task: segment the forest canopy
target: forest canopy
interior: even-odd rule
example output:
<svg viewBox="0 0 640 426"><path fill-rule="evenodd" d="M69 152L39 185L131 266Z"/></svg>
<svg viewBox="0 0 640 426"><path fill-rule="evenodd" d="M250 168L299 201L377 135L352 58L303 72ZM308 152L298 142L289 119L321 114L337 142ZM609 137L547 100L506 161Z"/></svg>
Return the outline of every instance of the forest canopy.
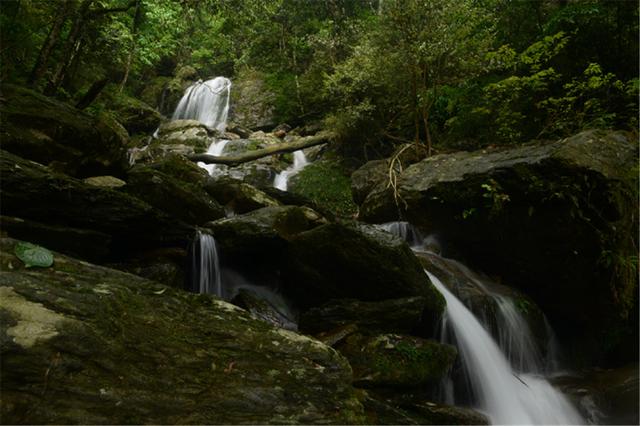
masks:
<svg viewBox="0 0 640 426"><path fill-rule="evenodd" d="M564 137L586 128L636 129L638 112L638 5L637 1L569 0L514 1L504 0L85 0L54 1L14 0L1 2L2 81L26 85L64 100L77 102L98 82L113 91L136 97L157 78L174 75L185 66L193 67L201 78L223 75L232 78L245 72L261 73L275 97L276 114L281 122L321 121L337 133L346 150L360 155L364 152L388 153L398 143L417 142L428 150L465 149Z"/></svg>

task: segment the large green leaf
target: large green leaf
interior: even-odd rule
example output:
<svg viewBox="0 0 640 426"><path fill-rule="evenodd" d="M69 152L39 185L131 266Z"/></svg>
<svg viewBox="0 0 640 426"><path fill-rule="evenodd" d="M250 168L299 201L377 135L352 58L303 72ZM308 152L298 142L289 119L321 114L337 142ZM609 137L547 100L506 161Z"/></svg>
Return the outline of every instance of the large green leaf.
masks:
<svg viewBox="0 0 640 426"><path fill-rule="evenodd" d="M26 242L21 242L16 245L14 251L17 257L24 263L27 268L35 266L44 267L50 267L53 263L53 255L50 251L43 247Z"/></svg>

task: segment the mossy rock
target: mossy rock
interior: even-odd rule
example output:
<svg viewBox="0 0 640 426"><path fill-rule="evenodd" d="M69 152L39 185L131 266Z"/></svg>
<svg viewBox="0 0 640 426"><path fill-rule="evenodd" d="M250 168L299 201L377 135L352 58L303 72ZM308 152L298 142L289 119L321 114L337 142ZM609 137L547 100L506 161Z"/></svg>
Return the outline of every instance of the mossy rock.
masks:
<svg viewBox="0 0 640 426"><path fill-rule="evenodd" d="M2 403L0 412L3 422L31 424L236 424L240 423L263 424L350 424L363 422L362 407L351 385L351 370L347 361L334 350L317 341L254 319L246 311L207 295L197 295L174 289L133 275L83 262L55 253L54 267L26 271L12 252L17 241L4 238L0 241L0 340L2 351Z"/></svg>
<svg viewBox="0 0 640 426"><path fill-rule="evenodd" d="M114 112L117 120L131 135L140 133L149 134L153 133L166 119L160 112L146 102L127 95L123 93L118 93L116 88L112 87L110 92L104 91L103 96L107 98L106 104L108 108Z"/></svg>
<svg viewBox="0 0 640 426"><path fill-rule="evenodd" d="M140 165L131 169L128 174L128 185L123 189L128 193L133 195L145 201L151 205L187 223L198 225L220 218L224 216L224 208L199 185L183 181L145 165Z"/></svg>
<svg viewBox="0 0 640 426"><path fill-rule="evenodd" d="M4 214L58 228L67 227L107 234L111 238L110 253L115 256L123 256L132 250L170 244L181 245L189 242L193 233L193 228L184 222L154 207L138 198L117 190L89 185L80 180L54 172L49 168L2 151L0 157L0 178L2 182L2 208ZM100 244L108 243L108 239L104 239Z"/></svg>
<svg viewBox="0 0 640 426"><path fill-rule="evenodd" d="M428 233L438 233L448 248L447 257L465 258L469 264L514 285L532 297L545 313L562 340L575 350L576 361L589 363L624 358L631 360L637 352L624 348L625 336L637 335L637 318L630 322L637 302L638 277L637 270L638 224L637 206L638 152L637 137L618 131L591 130L556 142L528 144L507 149L436 155L409 166L398 177L397 185L400 202L397 207L392 190L379 183L367 196L360 208L360 219L377 223L396 220L399 215Z"/></svg>
<svg viewBox="0 0 640 426"><path fill-rule="evenodd" d="M28 89L17 86L2 84L3 100L0 104L0 112L3 118L0 124L0 133L2 137L2 148L13 153L44 164L56 162L59 169L68 174L81 177L106 174L122 175L127 165L126 156L127 132L108 113L94 117L69 105L47 97Z"/></svg>
<svg viewBox="0 0 640 426"><path fill-rule="evenodd" d="M354 372L354 383L358 386L374 387L379 386L406 387L422 387L436 384L450 371L457 354L455 347L416 337L393 334L387 334L369 337L356 334L348 337L336 347L349 360Z"/></svg>
<svg viewBox="0 0 640 426"><path fill-rule="evenodd" d="M206 191L224 205L229 210L237 214L242 214L264 207L281 205L281 203L265 193L250 185L239 180L226 177L216 179L212 179L206 184Z"/></svg>
<svg viewBox="0 0 640 426"><path fill-rule="evenodd" d="M366 301L377 301L402 297L425 296L428 315L432 321L437 321L444 309L445 303L442 297L431 284L418 260L405 242L394 236L369 225L354 223L330 223L298 234L289 241L287 260L283 266L283 277L289 293L302 307L308 308L320 305L332 299L341 298L350 298Z"/></svg>
<svg viewBox="0 0 640 426"><path fill-rule="evenodd" d="M323 218L319 214L308 208L293 206L272 206L258 209L248 213L207 223L206 227L216 239L222 251L226 256L245 259L250 256L256 256L261 259L267 258L276 259L282 256L288 240L298 233L314 228L323 222Z"/></svg>

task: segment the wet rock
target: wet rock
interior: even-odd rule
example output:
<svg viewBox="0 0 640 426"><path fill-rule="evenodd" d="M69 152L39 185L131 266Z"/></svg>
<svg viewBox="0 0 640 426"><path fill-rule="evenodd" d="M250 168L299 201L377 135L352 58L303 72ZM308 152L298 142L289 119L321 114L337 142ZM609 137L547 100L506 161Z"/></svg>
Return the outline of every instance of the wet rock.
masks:
<svg viewBox="0 0 640 426"><path fill-rule="evenodd" d="M417 337L392 334L387 334L369 337L355 334L348 337L337 346L340 353L347 357L354 371L354 385L369 387L375 386L412 387L434 385L448 373L456 357L457 351L453 346L438 343L434 341L422 339Z"/></svg>
<svg viewBox="0 0 640 426"><path fill-rule="evenodd" d="M640 400L639 385L639 375L638 364L636 363L613 369L595 369L582 372L576 375L559 377L554 380L554 384L562 389L573 401L585 419L592 424L626 424L633 425L638 424L640 418L638 401Z"/></svg>
<svg viewBox="0 0 640 426"><path fill-rule="evenodd" d="M389 332L402 333L406 334L420 332L419 328L422 318L424 309L427 303L424 297L408 297L410 298L393 299L376 302L367 302L351 299L340 299L330 301L320 306L309 309L301 314L299 322L299 329L304 333L314 334L350 324L356 325L360 331L372 334L377 334Z"/></svg>
<svg viewBox="0 0 640 426"><path fill-rule="evenodd" d="M255 318L268 323L277 327L292 330L297 330L297 326L292 318L288 318L273 305L268 301L260 297L256 292L249 289L240 289L238 293L230 302L246 310Z"/></svg>
<svg viewBox="0 0 640 426"><path fill-rule="evenodd" d="M219 220L205 224L215 238L224 254L231 257L244 258L255 256L260 259L277 257L281 255L289 239L294 235L317 226L322 223L323 218L311 209L297 206L273 206L259 209L245 214Z"/></svg>
<svg viewBox="0 0 640 426"><path fill-rule="evenodd" d="M410 424L433 425L485 425L489 424L488 418L475 410L463 407L438 404L424 398L424 391L412 392L407 391L400 393L393 389L383 390L367 390L367 396L363 401L367 418L376 420L368 422L374 424ZM394 417L398 419L397 423L393 421Z"/></svg>
<svg viewBox="0 0 640 426"><path fill-rule="evenodd" d="M203 185L194 184L183 181L145 165L137 165L128 172L128 184L123 190L145 201L151 205L187 223L199 225L225 216L224 208L204 190Z"/></svg>
<svg viewBox="0 0 640 426"><path fill-rule="evenodd" d="M330 223L296 235L289 243L287 261L283 268L283 276L288 292L303 309L318 306L332 299L341 298L353 298L364 301L377 301L394 298L414 296L423 296L426 300L427 311L432 315L434 320L440 316L444 307L444 299L432 286L418 261L405 242L370 225Z"/></svg>
<svg viewBox="0 0 640 426"><path fill-rule="evenodd" d="M110 95L106 92L105 95L110 98L107 102L108 107L114 111L117 120L131 135L140 133L147 134L153 133L166 119L160 112L145 102L121 93L114 93Z"/></svg>
<svg viewBox="0 0 640 426"><path fill-rule="evenodd" d="M10 237L27 241L41 245L81 259L99 262L105 260L109 254L111 242L111 236L105 233L92 230L75 228L63 225L52 225L15 217L0 216L0 228L2 232Z"/></svg>
<svg viewBox="0 0 640 426"><path fill-rule="evenodd" d="M126 167L126 145L128 138L127 131L106 114L94 117L69 105L44 96L28 89L6 84L2 86L3 100L0 104L0 113L3 118L0 124L0 132L3 149L25 158L45 164L56 162L58 169L70 175L82 177L103 174L121 175Z"/></svg>
<svg viewBox="0 0 640 426"><path fill-rule="evenodd" d="M225 177L209 181L206 187L207 192L223 204L227 210L238 214L242 214L264 207L281 205L278 201L252 186L239 180Z"/></svg>
<svg viewBox="0 0 640 426"><path fill-rule="evenodd" d="M192 227L137 198L114 189L91 186L77 179L53 172L48 168L36 163L28 161L7 152L2 152L0 156L0 178L2 182L2 204L3 214L34 221L54 227L70 227L106 234L111 237L110 254L122 256L133 250L170 244L183 245L189 241L193 233Z"/></svg>
<svg viewBox="0 0 640 426"><path fill-rule="evenodd" d="M210 296L187 293L119 271L93 265L54 253L54 265L49 268L22 269L20 261L12 254L15 241L3 238L0 242L0 299L3 403L0 410L3 422L26 424L125 423L184 424L303 424L321 423L346 424L363 422L362 408L351 385L351 372L347 361L334 350L317 341L254 319L244 310Z"/></svg>
<svg viewBox="0 0 640 426"><path fill-rule="evenodd" d="M399 194L406 204L400 203L403 218L429 232L438 232L445 244L445 255L461 258L492 275L501 275L505 281L520 288L537 302L561 337L567 340L567 346L576 348L574 356L585 362L598 361L617 352L627 352L632 358L637 352L615 349L637 330L637 320L632 324L628 321L636 303L637 274L630 261L637 253L637 202L635 194L637 174L632 171L637 164L637 144L626 133L609 131L587 131L554 143L532 144L496 151L463 152L433 156L405 169L398 179ZM397 219L398 209L390 190L380 183L367 196L360 209L360 218L367 221L384 222ZM608 355L604 347L612 348Z"/></svg>
<svg viewBox="0 0 640 426"><path fill-rule="evenodd" d="M387 160L374 160L366 163L361 167L352 173L351 178L351 189L354 202L359 205L363 203L367 196L375 187L387 182L388 180L388 164Z"/></svg>

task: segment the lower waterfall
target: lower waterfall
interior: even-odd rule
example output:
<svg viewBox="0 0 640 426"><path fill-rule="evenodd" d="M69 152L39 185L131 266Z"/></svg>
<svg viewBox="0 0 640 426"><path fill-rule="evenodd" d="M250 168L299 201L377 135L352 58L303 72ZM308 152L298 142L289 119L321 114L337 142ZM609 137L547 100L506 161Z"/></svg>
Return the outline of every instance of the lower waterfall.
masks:
<svg viewBox="0 0 640 426"><path fill-rule="evenodd" d="M299 150L293 153L294 161L293 165L288 168L277 174L274 180L274 187L280 190L285 191L287 190L289 178L304 168L308 163L308 161L303 151Z"/></svg>
<svg viewBox="0 0 640 426"><path fill-rule="evenodd" d="M449 328L453 332L461 360L473 392L477 399L477 408L488 416L493 424L584 424L583 420L564 395L551 386L544 377L533 372L519 374L514 370L496 342L473 314L431 273L427 272L433 284L445 298L447 305L443 322L443 328Z"/></svg>
<svg viewBox="0 0 640 426"><path fill-rule="evenodd" d="M460 262L442 257L433 252L434 246L439 252L439 244L431 237L423 238L418 230L406 222L391 222L378 226L408 242L419 257L430 259L445 269L455 272L456 276L476 292L493 301L492 318L480 318L452 293L432 271L424 270L433 284L446 300L446 307L441 326L441 338L457 347L464 379L455 381L450 378L444 385L444 393L447 404L456 405L469 404L486 415L492 424L585 424L585 421L567 398L549 383L545 376L555 369L556 364L553 334L545 319L548 343L544 356L526 320L518 310L512 297L493 290L494 284L483 279ZM490 323L497 327L492 337ZM456 395L464 395L461 402Z"/></svg>

